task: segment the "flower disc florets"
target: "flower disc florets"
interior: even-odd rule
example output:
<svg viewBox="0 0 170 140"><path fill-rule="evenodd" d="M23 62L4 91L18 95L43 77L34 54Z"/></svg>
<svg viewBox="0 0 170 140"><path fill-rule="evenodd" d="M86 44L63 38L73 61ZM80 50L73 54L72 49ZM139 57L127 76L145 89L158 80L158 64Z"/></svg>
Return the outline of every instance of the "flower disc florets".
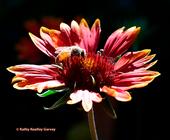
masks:
<svg viewBox="0 0 170 140"><path fill-rule="evenodd" d="M102 86L106 85L109 86L113 85L114 77L114 65L110 63L106 57L94 54L89 54L89 55L85 57L81 57L77 56L70 57L62 63L63 70L60 70L61 75L66 85L72 89L74 88L76 90L83 90L88 89L89 91L93 91L98 92Z"/></svg>

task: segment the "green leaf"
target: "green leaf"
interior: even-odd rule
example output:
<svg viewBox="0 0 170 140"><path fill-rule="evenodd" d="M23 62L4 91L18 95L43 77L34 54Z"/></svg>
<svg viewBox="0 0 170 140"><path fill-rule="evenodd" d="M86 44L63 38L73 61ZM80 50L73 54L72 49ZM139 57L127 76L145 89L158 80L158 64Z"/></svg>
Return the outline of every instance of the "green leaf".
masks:
<svg viewBox="0 0 170 140"><path fill-rule="evenodd" d="M52 89L48 90L43 93L39 94L41 93L37 93L38 96L41 97L46 97L50 95L52 95L56 93L60 93L68 90L68 88L65 88L63 89L56 90Z"/></svg>
<svg viewBox="0 0 170 140"><path fill-rule="evenodd" d="M65 96L63 96L58 100L50 107L48 108L49 107L44 107L45 110L52 110L57 108L61 106L62 105L64 105L67 101L68 98L70 94L70 91L68 91L63 95Z"/></svg>
<svg viewBox="0 0 170 140"><path fill-rule="evenodd" d="M111 102L109 98L110 97L106 97L103 101L103 106L104 110L108 116L112 118L112 119L116 119L117 117L115 110L112 103Z"/></svg>

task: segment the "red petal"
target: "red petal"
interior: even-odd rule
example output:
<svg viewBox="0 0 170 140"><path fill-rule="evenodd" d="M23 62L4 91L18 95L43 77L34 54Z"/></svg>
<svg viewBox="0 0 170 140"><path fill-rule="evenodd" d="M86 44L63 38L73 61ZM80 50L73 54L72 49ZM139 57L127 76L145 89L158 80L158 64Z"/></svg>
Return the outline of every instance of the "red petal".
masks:
<svg viewBox="0 0 170 140"><path fill-rule="evenodd" d="M113 45L118 38L120 38L120 37L122 34L124 27L121 28L112 33L107 40L105 45L104 48L104 54L108 56L110 52L110 50L111 50Z"/></svg>
<svg viewBox="0 0 170 140"><path fill-rule="evenodd" d="M68 46L71 46L72 45L71 36L71 29L67 24L63 23L60 24L60 29L62 37L63 39L64 37L63 42L67 41L65 42L68 42Z"/></svg>
<svg viewBox="0 0 170 140"><path fill-rule="evenodd" d="M37 82L30 84L30 81L25 80L14 84L13 87L20 90L30 89L31 90L37 90L39 93L42 92L43 89L55 88L59 88L65 86L65 84L60 82L56 80L52 80L41 82Z"/></svg>
<svg viewBox="0 0 170 140"><path fill-rule="evenodd" d="M122 28L121 28L116 31L110 36L106 42L105 46L104 47L104 53L106 56L110 56L114 58L120 55L126 51L131 45L135 40L140 30L140 28L132 27L127 30L123 32L124 27Z"/></svg>
<svg viewBox="0 0 170 140"><path fill-rule="evenodd" d="M89 52L96 52L98 45L100 37L101 28L100 27L100 20L98 19L96 19L91 29L91 36L89 44L90 42L89 49L90 50L92 50Z"/></svg>
<svg viewBox="0 0 170 140"><path fill-rule="evenodd" d="M139 67L141 67L152 59L155 56L148 56L151 50L149 49L145 49L145 50L133 52L128 52L123 55L115 64L115 69L113 70L118 71L129 71Z"/></svg>
<svg viewBox="0 0 170 140"><path fill-rule="evenodd" d="M81 19L83 20L80 23L80 28L82 35L82 39L83 39L80 45L80 46L86 50L86 52L91 53L95 53L97 48L100 36L101 29L100 26L100 20L98 19L96 19L91 29L90 31L90 29L87 22L86 23L85 19Z"/></svg>
<svg viewBox="0 0 170 140"><path fill-rule="evenodd" d="M7 69L11 72L16 74L12 81L14 83L14 87L18 89L32 89L36 90L41 91L45 88L49 88L56 87L63 85L63 83L58 80L60 80L60 76L57 74L57 70L58 68L54 66L46 65L36 66L38 65L15 65L17 66L12 66L8 68ZM56 71L53 71L54 70Z"/></svg>
<svg viewBox="0 0 170 140"><path fill-rule="evenodd" d="M47 44L42 40L31 33L29 33L30 36L33 42L38 48L39 49L44 53L50 57L53 58L55 58L55 49L51 46L48 44Z"/></svg>
<svg viewBox="0 0 170 140"><path fill-rule="evenodd" d="M23 64L21 65L17 65L8 67L7 70L13 73L18 74L30 74L28 73L33 74L49 74L53 75L54 74L55 76L56 72L54 71L55 70L57 70L57 67L50 65L35 65L27 64ZM55 69L53 71L52 69L53 69Z"/></svg>
<svg viewBox="0 0 170 140"><path fill-rule="evenodd" d="M159 72L151 71L144 71L136 70L136 71L125 73L120 74L115 76L114 82L114 86L120 87L121 88L125 90L128 90L134 88L139 88L143 87L147 85L151 82L152 82L154 78L160 75L160 73Z"/></svg>
<svg viewBox="0 0 170 140"><path fill-rule="evenodd" d="M55 47L55 45L50 35L50 29L49 29L45 27L41 27L40 30L40 35L43 40L47 42L46 45L48 43L49 44L54 47Z"/></svg>

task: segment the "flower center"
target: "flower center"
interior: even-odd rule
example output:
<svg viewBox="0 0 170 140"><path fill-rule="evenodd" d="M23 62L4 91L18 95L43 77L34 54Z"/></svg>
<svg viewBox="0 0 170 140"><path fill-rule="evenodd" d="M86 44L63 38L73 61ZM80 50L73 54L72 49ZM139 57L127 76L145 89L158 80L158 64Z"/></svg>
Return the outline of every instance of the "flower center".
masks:
<svg viewBox="0 0 170 140"><path fill-rule="evenodd" d="M78 56L74 56L70 57L61 64L63 64L63 68L62 75L64 82L65 80L66 85L72 89L87 89L93 91L99 91L100 87L104 86L105 85L113 85L114 71L113 67L114 68L113 64L109 63L109 61L104 57L99 55L93 54L84 57Z"/></svg>

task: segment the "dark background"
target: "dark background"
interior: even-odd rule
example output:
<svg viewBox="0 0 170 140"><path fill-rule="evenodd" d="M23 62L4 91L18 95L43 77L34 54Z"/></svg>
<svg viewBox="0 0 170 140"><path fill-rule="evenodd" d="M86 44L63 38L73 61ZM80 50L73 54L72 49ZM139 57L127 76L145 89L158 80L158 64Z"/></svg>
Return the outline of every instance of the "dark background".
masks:
<svg viewBox="0 0 170 140"><path fill-rule="evenodd" d="M133 101L126 103L116 102L116 110L118 117L114 122L113 126L109 126L103 124L102 129L109 132L109 135L113 132L113 136L101 139L104 140L161 140L167 135L168 119L169 108L168 97L168 82L169 52L169 45L170 1L155 1L115 0L93 1L88 0L84 1L48 0L49 1L31 0L0 0L0 31L1 37L0 51L1 55L0 62L0 80L1 84L0 99L0 130L0 140L12 139L21 140L55 140L80 140L78 139L84 140L78 135L82 134L85 140L89 140L89 134L87 128L87 124L86 115L83 111L79 111L76 106L70 106L66 105L54 111L44 111L42 107L53 103L54 102L49 103L48 100L37 97L32 91L18 91L13 88L10 82L13 75L6 70L6 68L12 65L21 64L21 61L17 59L17 54L15 46L18 41L23 35L27 36L27 32L23 29L23 25L26 20L31 19L38 20L45 16L61 17L70 24L70 21L77 16L83 17L89 20L91 25L96 18L100 18L102 31L101 43L103 45L109 35L115 30L123 26L130 27L134 25L142 27L141 32L135 43L133 48L139 50L147 48L152 49L152 52L157 54L158 63L151 69L161 72L161 75L145 88L132 90ZM17 127L39 127L56 128L56 133L30 133L16 132ZM107 117L104 119L100 118L102 122L109 122Z"/></svg>

